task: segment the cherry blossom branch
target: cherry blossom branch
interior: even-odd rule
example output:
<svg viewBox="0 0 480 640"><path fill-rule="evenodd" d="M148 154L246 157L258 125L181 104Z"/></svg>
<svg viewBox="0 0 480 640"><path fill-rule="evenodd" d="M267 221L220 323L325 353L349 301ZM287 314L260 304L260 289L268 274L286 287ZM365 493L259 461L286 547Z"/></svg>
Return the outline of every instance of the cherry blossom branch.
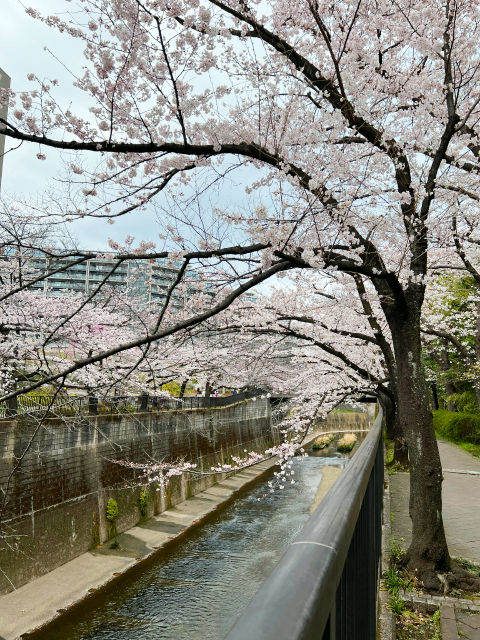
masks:
<svg viewBox="0 0 480 640"><path fill-rule="evenodd" d="M242 284L211 309L187 319L161 331L138 339L101 352L96 355L78 361L74 364L59 373L44 377L35 383L18 391L5 394L0 401L4 401L17 396L23 393L27 393L46 384L65 378L71 374L91 364L99 362L119 353L149 344L194 326L212 317L228 307L242 294L279 272L289 270L292 266L285 262L279 262L252 278L246 284Z"/></svg>

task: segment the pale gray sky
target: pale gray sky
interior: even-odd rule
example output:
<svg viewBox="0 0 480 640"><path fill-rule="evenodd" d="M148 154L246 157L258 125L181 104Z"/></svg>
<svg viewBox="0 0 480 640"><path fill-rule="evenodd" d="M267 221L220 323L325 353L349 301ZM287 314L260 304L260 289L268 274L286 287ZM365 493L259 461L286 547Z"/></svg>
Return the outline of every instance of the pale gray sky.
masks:
<svg viewBox="0 0 480 640"><path fill-rule="evenodd" d="M33 73L40 79L58 80L60 86L55 89L55 96L65 109L72 100L75 114L88 118L88 98L85 93L73 87L74 78L71 72L80 75L85 62L82 42L45 25L25 14L25 7L31 6L45 15L56 13L68 21L66 11L74 12L80 8L77 0L26 0L24 4L19 0L1 0L1 33L0 66L11 78L11 87L16 92L33 89L33 84L27 80L27 74ZM52 149L41 149L48 158L43 162L36 158L39 148L24 143L21 147L7 154L4 159L2 185L2 194L32 197L43 192L47 184L55 184L55 178L62 166L59 152ZM70 232L78 238L81 249L107 250L109 237L121 242L129 235L135 236L136 241L150 240L159 244L158 234L162 231L157 222L155 212L134 213L116 220L113 226L102 220L87 219L68 224ZM219 206L229 208L245 204L248 199L244 188L246 183L259 177L257 168L245 166L237 177L242 183L228 181L219 194L208 196L200 203L201 207ZM7 139L6 150L18 146ZM261 192L252 198L258 203Z"/></svg>
<svg viewBox="0 0 480 640"><path fill-rule="evenodd" d="M74 12L78 7L77 1L67 2L63 0L26 0L24 5L18 0L1 0L1 35L0 66L11 78L11 87L16 92L33 89L32 83L27 80L27 73L33 73L40 78L58 79L59 87L55 94L64 105L73 100L76 114L88 116L88 111L81 112L81 107L87 103L85 93L75 89L72 85L74 79L69 70L80 75L84 61L82 43L43 24L25 14L25 7L32 6L43 14ZM33 196L44 191L46 185L53 182L61 168L60 155L55 150L43 149L48 159L40 161L35 157L40 149L24 143L20 148L7 154L4 159L2 185L2 194ZM112 227L103 220L86 219L71 224L72 233L77 236L83 248L106 249L109 236L121 241L129 234L139 239L158 241L159 230L154 212L143 212L118 219ZM18 146L7 139L6 150Z"/></svg>

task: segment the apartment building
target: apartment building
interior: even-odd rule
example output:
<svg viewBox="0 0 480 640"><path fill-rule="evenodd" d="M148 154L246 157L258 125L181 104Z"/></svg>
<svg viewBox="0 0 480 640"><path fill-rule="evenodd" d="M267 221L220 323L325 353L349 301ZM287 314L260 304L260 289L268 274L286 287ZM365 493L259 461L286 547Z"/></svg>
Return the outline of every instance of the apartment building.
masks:
<svg viewBox="0 0 480 640"><path fill-rule="evenodd" d="M42 256L33 256L28 265L41 273L65 266L64 270L60 271L37 283L33 284L30 289L50 295L61 295L68 292L76 292L84 294L91 294L112 270L117 262L112 258L92 258L80 264L67 266L71 260L63 260L57 257L54 262ZM176 278L181 264L163 259L153 259L149 262L141 261L127 261L120 265L108 278L108 286L117 286L121 288L128 288L132 296L137 296L144 302L161 303L165 297L168 289ZM174 295L174 303L181 304L180 300ZM152 283L146 284L149 279Z"/></svg>

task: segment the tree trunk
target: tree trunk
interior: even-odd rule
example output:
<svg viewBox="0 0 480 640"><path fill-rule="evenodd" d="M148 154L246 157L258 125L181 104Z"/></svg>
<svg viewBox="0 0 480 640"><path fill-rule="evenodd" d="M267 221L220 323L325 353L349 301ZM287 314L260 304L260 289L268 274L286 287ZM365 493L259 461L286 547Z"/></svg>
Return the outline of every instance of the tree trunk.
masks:
<svg viewBox="0 0 480 640"><path fill-rule="evenodd" d="M445 382L445 387L447 402L447 407L448 411L453 412L457 411L455 405L451 399L450 401L450 396L451 396L456 393L456 388L454 383L450 381Z"/></svg>
<svg viewBox="0 0 480 640"><path fill-rule="evenodd" d="M385 435L388 440L394 440L395 424L395 410L394 401L386 394L380 391L378 392L384 413L385 421Z"/></svg>
<svg viewBox="0 0 480 640"><path fill-rule="evenodd" d="M392 464L408 468L409 464L408 447L403 432L398 416L397 403L395 399L397 392L394 381L390 385L394 395L394 399L381 392L379 394L385 415L385 432L387 439L394 441L394 451ZM390 375L392 381L395 374L392 368Z"/></svg>
<svg viewBox="0 0 480 640"><path fill-rule="evenodd" d="M394 453L392 461L394 465L399 465L404 468L409 468L409 459L408 446L402 430L401 426L398 422L395 427L394 448Z"/></svg>
<svg viewBox="0 0 480 640"><path fill-rule="evenodd" d="M410 292L406 310L400 315L397 310L388 317L394 348L397 368L398 418L408 445L410 464L410 517L412 521L412 541L407 554L408 564L424 582L427 588L437 588L441 585L436 574L448 570L450 562L442 518L442 470L425 380L421 356L420 319L422 296L417 293L417 298Z"/></svg>
<svg viewBox="0 0 480 640"><path fill-rule="evenodd" d="M431 383L432 404L433 411L435 411L439 409L438 395L436 382L435 381Z"/></svg>
<svg viewBox="0 0 480 640"><path fill-rule="evenodd" d="M6 417L10 417L11 418L16 417L16 416L18 412L18 396L9 399L6 403Z"/></svg>
<svg viewBox="0 0 480 640"><path fill-rule="evenodd" d="M180 391L179 398L183 399L185 392L188 381L188 379L185 379L182 383Z"/></svg>
<svg viewBox="0 0 480 640"><path fill-rule="evenodd" d="M448 411L455 412L456 408L453 402L449 400L450 396L456 393L456 387L453 381L446 379L445 384L445 389L447 401L447 407ZM450 369L450 363L446 346L447 342L445 339L442 340L444 347L441 353L442 369L443 373L447 375Z"/></svg>

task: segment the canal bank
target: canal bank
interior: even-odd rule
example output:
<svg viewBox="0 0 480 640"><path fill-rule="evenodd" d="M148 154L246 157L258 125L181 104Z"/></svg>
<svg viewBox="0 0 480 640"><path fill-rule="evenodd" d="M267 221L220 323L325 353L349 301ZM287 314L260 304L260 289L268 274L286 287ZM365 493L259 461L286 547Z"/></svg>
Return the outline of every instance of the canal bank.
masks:
<svg viewBox="0 0 480 640"><path fill-rule="evenodd" d="M130 529L116 538L120 549L110 549L108 542L100 549L90 551L10 593L0 597L0 640L15 640L28 632L44 625L99 590L110 586L136 567L172 544L189 529L196 526L244 487L252 483L276 464L276 460L270 460L232 476L140 525Z"/></svg>
<svg viewBox="0 0 480 640"><path fill-rule="evenodd" d="M212 513L224 508L244 489L250 488L264 477L277 461L272 459L232 476L140 525L118 536L119 549L110 549L108 543L99 549L88 552L47 574L0 598L0 639L13 640L51 621L66 610L76 606L81 602L98 597L98 591L118 588L122 581L133 579L136 572L143 571L145 563L156 562L157 557L170 551L188 532L204 523ZM313 433L309 440L313 439L319 433Z"/></svg>

